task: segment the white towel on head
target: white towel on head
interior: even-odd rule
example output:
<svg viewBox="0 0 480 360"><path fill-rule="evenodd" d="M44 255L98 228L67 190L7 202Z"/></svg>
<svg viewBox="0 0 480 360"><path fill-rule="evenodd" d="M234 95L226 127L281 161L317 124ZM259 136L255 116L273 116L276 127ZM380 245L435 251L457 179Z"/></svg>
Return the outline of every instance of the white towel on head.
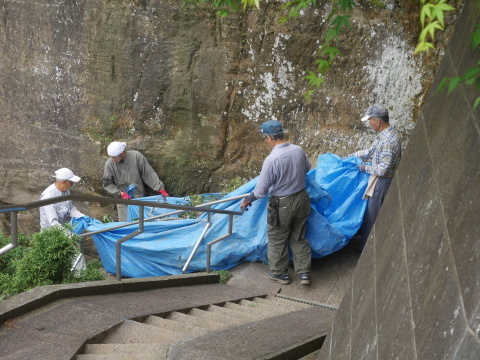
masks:
<svg viewBox="0 0 480 360"><path fill-rule="evenodd" d="M125 150L126 144L125 142L111 142L107 149L108 156L117 156L121 154Z"/></svg>

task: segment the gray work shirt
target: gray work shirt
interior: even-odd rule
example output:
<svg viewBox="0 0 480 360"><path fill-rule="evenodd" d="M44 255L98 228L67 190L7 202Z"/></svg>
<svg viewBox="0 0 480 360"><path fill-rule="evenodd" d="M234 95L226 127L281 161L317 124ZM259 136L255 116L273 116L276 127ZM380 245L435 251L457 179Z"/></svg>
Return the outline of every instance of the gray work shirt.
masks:
<svg viewBox="0 0 480 360"><path fill-rule="evenodd" d="M292 195L302 190L306 187L306 173L310 170L311 166L309 161L303 149L299 146L287 142L275 146L268 157L264 161L260 175L256 186L253 192L253 196L249 195L248 200L252 201L258 198L263 198L269 193L273 196L287 196Z"/></svg>
<svg viewBox="0 0 480 360"><path fill-rule="evenodd" d="M67 222L68 217L73 218L78 218L86 216L75 208L71 200L61 202L41 207L40 208L40 225L42 229L63 224ZM54 183L42 192L40 199L43 200L55 197L64 196L71 194L69 190L62 192L58 189Z"/></svg>
<svg viewBox="0 0 480 360"><path fill-rule="evenodd" d="M156 191L164 190L164 185L156 173L146 159L140 152L133 150L127 151L125 160L118 163L115 163L110 157L105 163L103 179L103 188L109 193L114 196L119 197L121 192L126 190L126 189L130 184L134 184L136 186L134 198L144 197L146 194L144 183L152 189Z"/></svg>

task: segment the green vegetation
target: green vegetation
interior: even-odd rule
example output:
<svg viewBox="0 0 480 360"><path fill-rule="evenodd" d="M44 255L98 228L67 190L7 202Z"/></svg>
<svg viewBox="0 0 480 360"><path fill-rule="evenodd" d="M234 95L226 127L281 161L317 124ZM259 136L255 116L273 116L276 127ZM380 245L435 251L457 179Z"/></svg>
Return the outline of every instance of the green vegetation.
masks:
<svg viewBox="0 0 480 360"><path fill-rule="evenodd" d="M106 214L99 220L103 223L109 223L114 222L113 218L108 214Z"/></svg>
<svg viewBox="0 0 480 360"><path fill-rule="evenodd" d="M76 235L70 233L66 227L52 227L27 237L20 236L19 246L0 257L0 299L4 299L38 286L98 280L104 279L103 274L98 270L101 265L100 261L88 262L86 270L74 274L71 270L72 262L76 254L80 238ZM10 243L10 239L0 235L0 248Z"/></svg>
<svg viewBox="0 0 480 360"><path fill-rule="evenodd" d="M193 194L193 195L186 197L186 205L189 206L193 207L206 203L214 201L221 199L221 194L215 195L217 194ZM189 212L185 212L178 215L182 218L193 219L198 218L201 214L201 212L193 211Z"/></svg>
<svg viewBox="0 0 480 360"><path fill-rule="evenodd" d="M480 91L480 59L474 67L467 70L462 76L448 78L450 77L443 78L440 84L437 89L437 92L447 89L448 94L455 90L461 83L465 83L465 85L474 86L476 87L477 91ZM471 41L473 49L479 48L480 44L480 24L477 24L474 32L471 36ZM478 96L474 103L474 110L480 105L480 96Z"/></svg>
<svg viewBox="0 0 480 360"><path fill-rule="evenodd" d="M231 277L233 276L232 273L226 270L215 270L217 271L212 271L212 273L220 275L220 283L222 284L226 284Z"/></svg>
<svg viewBox="0 0 480 360"><path fill-rule="evenodd" d="M235 177L229 181L225 182L221 184L222 188L222 192L223 196L224 196L232 192L247 182L249 180L244 178L237 176Z"/></svg>
<svg viewBox="0 0 480 360"><path fill-rule="evenodd" d="M336 57L342 54L336 44L339 40L339 36L344 29L350 28L350 19L352 11L356 6L361 6L362 2L357 3L353 0L332 0L332 8L327 17L327 29L322 38L323 43L317 53L317 58L314 63L316 69L308 71L306 78L310 88L305 95L309 100L315 89L326 83L323 76L326 71L330 70ZM421 31L413 54L418 54L435 49L434 42L436 32L445 30L445 13L456 10L446 2L449 0L418 0L421 7L419 15L419 20L421 24ZM477 91L480 91L480 60L474 67L468 70L461 76L449 78L444 78L437 90L448 89L449 94L462 83L476 86ZM261 0L189 0L195 2L211 2L218 10L217 15L227 16L230 10L236 11L243 8L252 7L260 8ZM317 0L291 0L282 5L281 10L287 13L281 19L279 23L283 23L290 19L298 17L302 11L317 4ZM480 41L480 24L477 24L476 29L471 35L471 39L474 49L478 48ZM367 0L369 5L379 8L386 7L382 0ZM474 109L480 105L480 96L474 101ZM476 2L480 5L480 0Z"/></svg>
<svg viewBox="0 0 480 360"><path fill-rule="evenodd" d="M235 177L229 181L222 184L223 188L221 192L217 194L196 194L186 197L186 205L193 207L210 202L222 199L224 197L229 193L233 191L245 183L246 179L239 177ZM179 214L180 218L194 219L199 217L203 213L199 212L194 211L190 212L186 212Z"/></svg>

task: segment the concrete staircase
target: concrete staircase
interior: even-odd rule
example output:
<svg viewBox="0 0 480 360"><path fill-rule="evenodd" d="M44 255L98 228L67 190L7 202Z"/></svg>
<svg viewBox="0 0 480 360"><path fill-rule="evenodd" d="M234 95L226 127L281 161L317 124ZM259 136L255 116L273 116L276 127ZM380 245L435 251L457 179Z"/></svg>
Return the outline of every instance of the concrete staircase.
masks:
<svg viewBox="0 0 480 360"><path fill-rule="evenodd" d="M86 343L80 354L76 356L76 360L117 360L128 359L132 360L169 359L170 347L194 340L201 341L201 337L211 338L212 336L220 338L226 330L247 325L267 319L284 315L313 307L313 305L271 296L256 297L251 300L243 299L237 302L228 302L199 307L157 315L149 315L136 321L132 320L126 320L114 328L95 338L104 338L100 343Z"/></svg>

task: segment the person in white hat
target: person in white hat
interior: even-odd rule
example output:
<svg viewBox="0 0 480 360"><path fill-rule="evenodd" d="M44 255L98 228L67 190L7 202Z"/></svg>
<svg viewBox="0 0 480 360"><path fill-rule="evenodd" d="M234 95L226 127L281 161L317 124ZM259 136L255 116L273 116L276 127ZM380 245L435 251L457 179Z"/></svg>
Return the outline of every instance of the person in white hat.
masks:
<svg viewBox="0 0 480 360"><path fill-rule="evenodd" d="M109 157L104 166L103 183L104 189L111 195L125 199L146 197L146 193L145 184L153 190L159 193L166 199L169 195L166 191L163 183L159 178L157 174L142 154L135 150L125 150L126 146L126 142L118 142L116 141L109 144L107 148L107 153ZM122 204L117 204L117 208L119 221L123 222L127 221L127 206ZM134 185L134 194L128 194L127 189L130 185Z"/></svg>
<svg viewBox="0 0 480 360"><path fill-rule="evenodd" d="M360 243L355 247L358 254L362 253L370 233L384 200L401 159L401 143L399 135L394 126L390 125L388 111L385 107L378 105L374 105L369 107L364 117L360 118L362 122L368 122L369 125L378 135L376 143L369 149L360 150L346 157L360 157L364 162L357 166L359 170L370 175L368 188L364 196L368 201L367 206L359 232L361 238ZM368 164L364 161L370 161L372 162Z"/></svg>
<svg viewBox="0 0 480 360"><path fill-rule="evenodd" d="M78 218L86 216L78 210L72 203L73 202L69 200L41 207L40 208L40 225L42 229L50 227L64 224L71 218ZM57 170L53 176L56 182L52 184L42 192L40 199L42 200L71 194L69 189L76 183L80 181L80 177L76 176L69 168L62 168Z"/></svg>

